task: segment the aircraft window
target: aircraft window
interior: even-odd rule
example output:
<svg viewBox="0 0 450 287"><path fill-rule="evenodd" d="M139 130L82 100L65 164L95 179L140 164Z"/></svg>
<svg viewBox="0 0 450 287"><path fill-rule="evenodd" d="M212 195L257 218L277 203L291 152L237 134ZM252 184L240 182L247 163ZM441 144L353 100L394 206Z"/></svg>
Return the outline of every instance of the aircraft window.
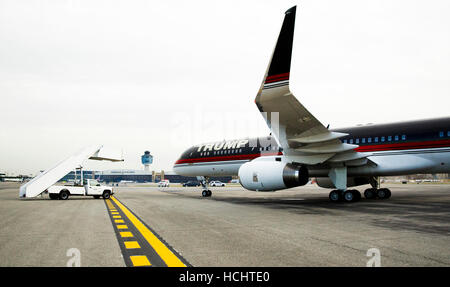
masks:
<svg viewBox="0 0 450 287"><path fill-rule="evenodd" d="M355 142L357 145L359 143L359 139L356 139Z"/></svg>
<svg viewBox="0 0 450 287"><path fill-rule="evenodd" d="M366 141L365 137L364 139L363 137L361 140L362 143L365 143Z"/></svg>
<svg viewBox="0 0 450 287"><path fill-rule="evenodd" d="M402 140L406 140L406 135L402 135Z"/></svg>
<svg viewBox="0 0 450 287"><path fill-rule="evenodd" d="M385 141L385 137L383 135L381 138L381 142L384 142Z"/></svg>
<svg viewBox="0 0 450 287"><path fill-rule="evenodd" d="M439 137L443 137L444 136L444 132L442 131L440 132L439 133Z"/></svg>
<svg viewBox="0 0 450 287"><path fill-rule="evenodd" d="M353 139L350 139L349 142L351 144L353 144Z"/></svg>
<svg viewBox="0 0 450 287"><path fill-rule="evenodd" d="M369 143L373 142L372 141L372 138L368 138L367 141Z"/></svg>
<svg viewBox="0 0 450 287"><path fill-rule="evenodd" d="M374 139L375 142L378 142L378 139L380 138L376 137Z"/></svg>
<svg viewBox="0 0 450 287"><path fill-rule="evenodd" d="M239 153L243 152L242 151L242 149L239 149Z"/></svg>
<svg viewBox="0 0 450 287"><path fill-rule="evenodd" d="M347 143L347 139L345 139L344 138L343 143Z"/></svg>
<svg viewBox="0 0 450 287"><path fill-rule="evenodd" d="M397 135L395 135L395 141L398 141L399 140L399 136Z"/></svg>
<svg viewBox="0 0 450 287"><path fill-rule="evenodd" d="M450 135L450 131L447 131L447 137L449 137Z"/></svg>
<svg viewBox="0 0 450 287"><path fill-rule="evenodd" d="M388 141L392 141L392 136L388 136Z"/></svg>

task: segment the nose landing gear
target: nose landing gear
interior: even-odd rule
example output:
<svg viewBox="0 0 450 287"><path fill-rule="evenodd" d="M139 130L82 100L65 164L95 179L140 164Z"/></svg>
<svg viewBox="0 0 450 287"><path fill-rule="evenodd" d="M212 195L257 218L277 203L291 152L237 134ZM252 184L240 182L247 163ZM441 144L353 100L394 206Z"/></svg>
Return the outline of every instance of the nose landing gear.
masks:
<svg viewBox="0 0 450 287"><path fill-rule="evenodd" d="M200 180L200 182L203 188L202 193L202 197L211 197L212 194L211 190L208 189L209 178L207 177L198 177L198 180Z"/></svg>
<svg viewBox="0 0 450 287"><path fill-rule="evenodd" d="M202 191L202 197L210 197L212 194L211 190L207 189L206 189Z"/></svg>

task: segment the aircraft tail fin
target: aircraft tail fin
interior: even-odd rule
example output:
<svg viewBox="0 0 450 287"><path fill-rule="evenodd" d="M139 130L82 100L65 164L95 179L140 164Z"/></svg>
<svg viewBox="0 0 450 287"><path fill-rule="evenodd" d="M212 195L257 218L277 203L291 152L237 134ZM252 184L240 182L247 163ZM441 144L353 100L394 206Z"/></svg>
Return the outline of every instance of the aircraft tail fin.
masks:
<svg viewBox="0 0 450 287"><path fill-rule="evenodd" d="M279 36L267 71L264 79L263 88L273 88L289 84L289 79L294 32L296 11L296 5L285 12L285 16Z"/></svg>

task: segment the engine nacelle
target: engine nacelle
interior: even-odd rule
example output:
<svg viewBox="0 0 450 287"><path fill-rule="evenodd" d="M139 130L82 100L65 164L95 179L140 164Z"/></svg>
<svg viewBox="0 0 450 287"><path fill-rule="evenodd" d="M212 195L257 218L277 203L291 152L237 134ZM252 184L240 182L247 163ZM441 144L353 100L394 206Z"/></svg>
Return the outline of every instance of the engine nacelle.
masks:
<svg viewBox="0 0 450 287"><path fill-rule="evenodd" d="M241 185L246 189L260 191L272 191L305 185L309 181L308 169L304 166L274 160L254 160L246 163L241 166L238 173Z"/></svg>

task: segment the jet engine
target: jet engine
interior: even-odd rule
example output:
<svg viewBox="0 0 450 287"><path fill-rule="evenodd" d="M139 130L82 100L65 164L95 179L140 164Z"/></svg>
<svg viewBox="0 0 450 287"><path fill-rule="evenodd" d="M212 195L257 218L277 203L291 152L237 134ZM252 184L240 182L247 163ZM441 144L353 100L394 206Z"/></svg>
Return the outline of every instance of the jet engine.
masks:
<svg viewBox="0 0 450 287"><path fill-rule="evenodd" d="M279 161L273 160L254 160L246 163L241 166L238 172L241 185L246 189L260 191L272 191L305 185L309 181L308 169L304 166Z"/></svg>

